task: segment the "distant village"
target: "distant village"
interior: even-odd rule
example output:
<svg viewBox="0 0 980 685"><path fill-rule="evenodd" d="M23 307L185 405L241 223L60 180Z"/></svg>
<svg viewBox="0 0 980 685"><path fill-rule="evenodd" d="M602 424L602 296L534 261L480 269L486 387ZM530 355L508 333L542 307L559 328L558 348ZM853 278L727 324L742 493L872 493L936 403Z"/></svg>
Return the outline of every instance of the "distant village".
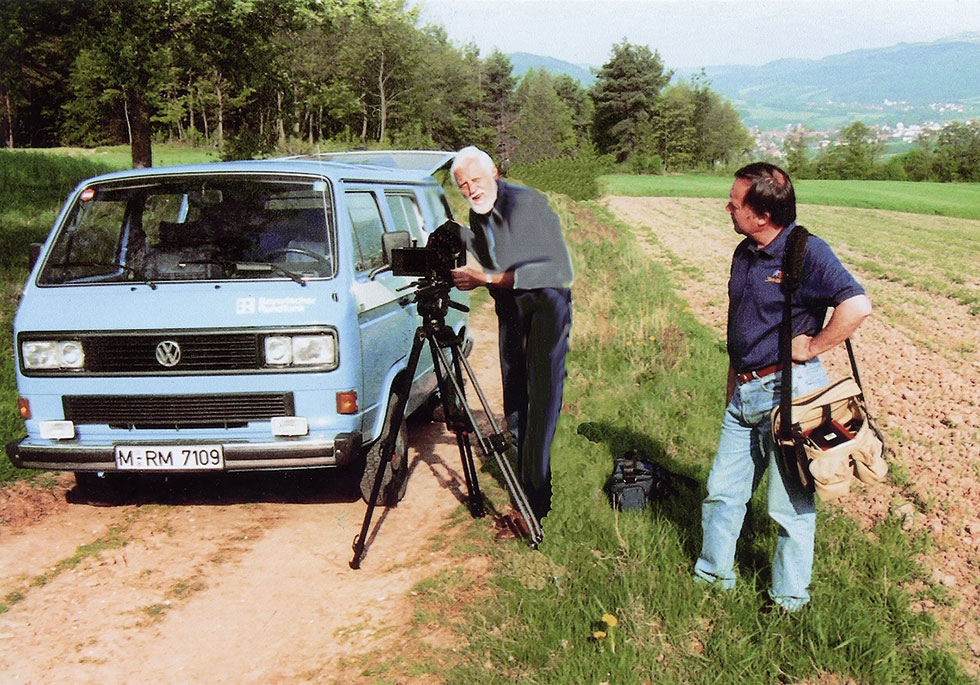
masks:
<svg viewBox="0 0 980 685"><path fill-rule="evenodd" d="M877 134L877 140L887 147L906 145L914 143L922 136L938 132L951 120L964 113L966 109L962 103L930 103L928 106L940 119L908 124L899 121L893 124L875 124L866 122L869 128ZM750 129L756 139L756 151L768 157L780 158L784 156L783 145L786 138L798 132L803 123L793 123L776 130L762 130L757 127ZM821 107L839 107L843 109L861 109L866 111L913 112L921 112L924 108L900 101L884 100L880 105L871 105L828 101L821 103ZM839 132L838 128L818 130L807 128L806 132L810 140L810 148L819 150L828 147L836 141Z"/></svg>

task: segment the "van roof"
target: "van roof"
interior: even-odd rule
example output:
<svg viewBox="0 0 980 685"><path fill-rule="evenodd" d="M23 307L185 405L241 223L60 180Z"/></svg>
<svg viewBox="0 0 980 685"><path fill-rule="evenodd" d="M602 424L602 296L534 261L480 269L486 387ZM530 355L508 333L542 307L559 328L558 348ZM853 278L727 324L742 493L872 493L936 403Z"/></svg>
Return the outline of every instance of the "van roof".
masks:
<svg viewBox="0 0 980 685"><path fill-rule="evenodd" d="M379 150L375 151L341 152L323 153L270 159L204 163L146 168L113 172L83 182L114 180L136 177L218 173L299 173L324 176L337 180L360 181L424 181L441 169L448 167L456 153L451 152L418 150Z"/></svg>
<svg viewBox="0 0 980 685"><path fill-rule="evenodd" d="M452 152L424 150L367 150L363 151L329 152L300 156L295 159L310 159L337 162L347 164L421 171L426 171L429 175L449 165L456 154Z"/></svg>

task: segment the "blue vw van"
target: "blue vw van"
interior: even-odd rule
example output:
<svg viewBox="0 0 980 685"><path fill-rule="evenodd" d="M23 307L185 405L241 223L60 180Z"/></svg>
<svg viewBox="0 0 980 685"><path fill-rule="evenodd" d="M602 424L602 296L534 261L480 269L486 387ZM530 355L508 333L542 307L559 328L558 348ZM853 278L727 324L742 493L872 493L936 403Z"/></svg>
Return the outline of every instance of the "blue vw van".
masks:
<svg viewBox="0 0 980 685"><path fill-rule="evenodd" d="M428 234L452 216L436 173L448 167L453 153L421 151L379 151L123 171L86 180L69 197L29 276L14 322L19 407L28 435L7 445L8 456L17 467L73 471L82 494L109 493L126 474L298 468L366 464L361 490L367 500L380 458L377 448L398 376L405 370L418 319L411 277L393 275L386 252L387 234L424 246ZM380 497L391 505L403 497L408 465L404 426L399 427L396 456ZM431 360L421 360L405 413L421 408L437 389ZM446 322L464 336L465 314L453 310ZM454 299L466 304L465 294L454 292Z"/></svg>

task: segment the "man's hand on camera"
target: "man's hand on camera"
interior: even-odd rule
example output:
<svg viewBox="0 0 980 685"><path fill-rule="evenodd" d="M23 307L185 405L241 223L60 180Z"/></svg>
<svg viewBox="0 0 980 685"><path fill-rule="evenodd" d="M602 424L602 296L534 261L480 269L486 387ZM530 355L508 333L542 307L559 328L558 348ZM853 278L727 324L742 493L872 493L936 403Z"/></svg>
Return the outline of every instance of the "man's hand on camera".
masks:
<svg viewBox="0 0 980 685"><path fill-rule="evenodd" d="M515 276L512 270L499 273L488 273L480 269L469 266L463 266L451 271L454 285L461 290L470 290L480 286L503 288L513 288Z"/></svg>
<svg viewBox="0 0 980 685"><path fill-rule="evenodd" d="M451 270L451 272L454 286L464 291L473 289L480 286L489 286L491 282L490 276L483 271L470 266L464 266Z"/></svg>

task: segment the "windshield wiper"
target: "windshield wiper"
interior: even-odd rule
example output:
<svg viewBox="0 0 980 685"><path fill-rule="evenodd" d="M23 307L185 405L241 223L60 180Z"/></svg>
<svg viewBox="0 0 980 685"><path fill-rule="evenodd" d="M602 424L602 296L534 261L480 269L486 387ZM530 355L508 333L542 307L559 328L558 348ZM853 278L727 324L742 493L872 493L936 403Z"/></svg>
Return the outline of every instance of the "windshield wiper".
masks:
<svg viewBox="0 0 980 685"><path fill-rule="evenodd" d="M177 264L181 267L198 264L216 264L222 267L226 274L233 273L256 272L275 273L284 276L305 287L306 279L301 275L284 268L278 264L267 262L236 262L214 258L182 261Z"/></svg>
<svg viewBox="0 0 980 685"><path fill-rule="evenodd" d="M50 264L45 268L57 268L66 270L74 267L91 268L116 268L132 274L142 281L152 289L156 289L156 284L141 270L134 267L116 262L64 262ZM113 275L111 274L89 274L89 275L70 278L63 282L70 283L87 279Z"/></svg>

